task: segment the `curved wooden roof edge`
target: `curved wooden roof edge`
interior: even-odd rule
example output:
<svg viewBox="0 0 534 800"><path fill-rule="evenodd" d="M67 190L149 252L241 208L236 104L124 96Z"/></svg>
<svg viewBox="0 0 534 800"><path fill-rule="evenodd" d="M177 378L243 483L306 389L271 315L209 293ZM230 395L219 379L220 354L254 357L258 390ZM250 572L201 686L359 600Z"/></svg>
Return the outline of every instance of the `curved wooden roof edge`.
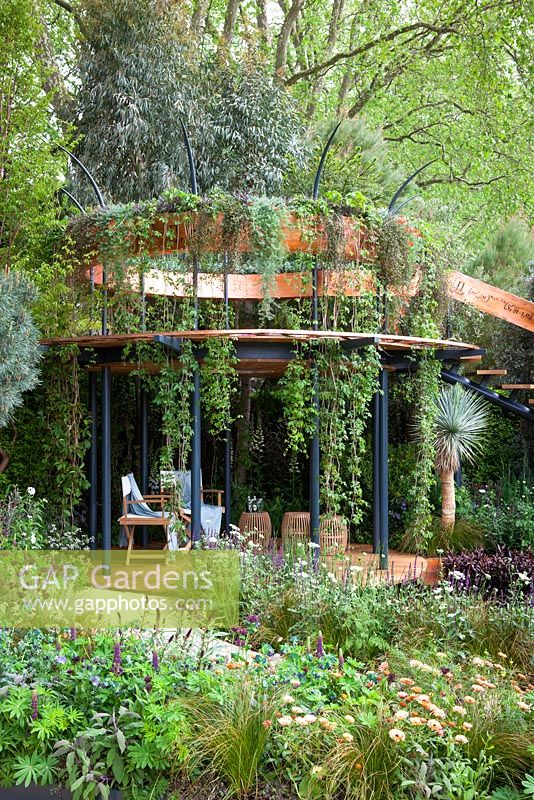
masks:
<svg viewBox="0 0 534 800"><path fill-rule="evenodd" d="M74 345L81 347L98 349L112 347L119 347L140 342L153 342L157 336L202 342L215 337L230 338L236 341L264 342L296 342L326 340L356 341L360 339L374 339L368 343L387 350L408 351L415 349L436 349L479 350L477 345L446 339L437 339L389 334L378 334L371 332L324 331L279 329L231 329L224 330L155 331L125 334L87 335L63 338L50 338L41 340L41 345L48 347Z"/></svg>

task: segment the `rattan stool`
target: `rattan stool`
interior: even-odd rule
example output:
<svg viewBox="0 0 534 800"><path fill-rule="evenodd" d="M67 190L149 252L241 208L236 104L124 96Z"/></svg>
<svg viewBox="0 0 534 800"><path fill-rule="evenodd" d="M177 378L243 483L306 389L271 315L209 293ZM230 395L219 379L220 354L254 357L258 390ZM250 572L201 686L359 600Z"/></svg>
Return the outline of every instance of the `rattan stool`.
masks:
<svg viewBox="0 0 534 800"><path fill-rule="evenodd" d="M329 517L321 519L320 528L320 548L322 553L340 553L346 550L348 542L348 524L345 518L338 516Z"/></svg>
<svg viewBox="0 0 534 800"><path fill-rule="evenodd" d="M243 512L240 517L239 522L239 527L245 543L251 541L265 549L268 547L271 538L272 530L271 520L268 512Z"/></svg>
<svg viewBox="0 0 534 800"><path fill-rule="evenodd" d="M291 542L307 544L310 540L310 512L285 512L281 524L281 533L283 546Z"/></svg>

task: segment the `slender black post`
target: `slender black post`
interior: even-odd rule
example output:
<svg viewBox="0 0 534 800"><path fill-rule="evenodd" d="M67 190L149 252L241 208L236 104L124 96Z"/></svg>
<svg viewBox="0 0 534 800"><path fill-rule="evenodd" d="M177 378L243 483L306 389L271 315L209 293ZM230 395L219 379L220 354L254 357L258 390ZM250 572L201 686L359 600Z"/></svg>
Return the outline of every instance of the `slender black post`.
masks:
<svg viewBox="0 0 534 800"><path fill-rule="evenodd" d="M193 392L192 405L193 427L191 461L191 534L192 542L195 543L199 541L201 532L201 413L200 390L200 366L197 361L195 365L195 369L193 377Z"/></svg>
<svg viewBox="0 0 534 800"><path fill-rule="evenodd" d="M107 285L107 271L103 265L102 277L103 293L103 301L101 321L101 331L102 335L108 335L108 311L107 302L108 298Z"/></svg>
<svg viewBox="0 0 534 800"><path fill-rule="evenodd" d="M310 534L312 543L319 544L320 538L320 430L319 386L318 368L315 362L313 368L314 394L315 427L311 443L310 454Z"/></svg>
<svg viewBox="0 0 534 800"><path fill-rule="evenodd" d="M102 544L103 550L111 550L111 370L110 366L103 366L102 371L102 382L101 386L102 398L101 410L102 418L101 432L102 436L102 448L101 485L102 501L101 505L102 519Z"/></svg>
<svg viewBox="0 0 534 800"><path fill-rule="evenodd" d="M225 531L227 536L230 537L230 531L232 507L232 428L230 425L225 432L225 450L224 473L225 522ZM229 298L228 275L228 254L224 253L224 288L225 320L226 328L230 329Z"/></svg>
<svg viewBox="0 0 534 800"><path fill-rule="evenodd" d="M192 411L193 421L191 464L191 538L193 543L199 542L201 531L201 411L200 392L200 365L196 359L193 381ZM196 169L193 152L183 120L179 119L188 159L191 194L198 194ZM194 313L194 330L198 330L199 324L198 279L199 267L198 257L193 258L193 291Z"/></svg>
<svg viewBox="0 0 534 800"><path fill-rule="evenodd" d="M140 471L141 491L144 495L148 493L149 463L149 440L148 417L148 396L145 388L141 385L140 392L140 445L141 467ZM142 536L143 548L148 548L148 530L147 526L142 526Z"/></svg>
<svg viewBox="0 0 534 800"><path fill-rule="evenodd" d="M380 569L388 569L389 529L389 521L388 517L389 509L388 486L388 405L389 401L388 382L388 372L381 368L379 377L380 389L379 403L380 407L379 422L380 431L379 442L380 457L379 462L380 477L379 494L380 534Z"/></svg>
<svg viewBox="0 0 534 800"><path fill-rule="evenodd" d="M89 409L91 417L91 443L89 453L89 494L88 523L89 535L91 538L91 549L96 549L96 537L98 525L97 511L98 491L98 420L97 416L98 412L98 377L96 372L89 372Z"/></svg>
<svg viewBox="0 0 534 800"><path fill-rule="evenodd" d="M319 374L316 359L312 357L312 367L314 390L313 400L315 416L315 424L310 449L310 535L312 543L319 544L320 538L320 422ZM312 193L312 197L314 201L318 199L320 181L328 153L341 122L338 122L331 133L322 152L315 178ZM312 271L312 300L311 315L312 329L316 331L319 327L318 298L318 262L315 256Z"/></svg>
<svg viewBox="0 0 534 800"><path fill-rule="evenodd" d="M381 407L379 390L377 390L373 397L372 417L373 425L373 553L378 553L380 550L380 415Z"/></svg>

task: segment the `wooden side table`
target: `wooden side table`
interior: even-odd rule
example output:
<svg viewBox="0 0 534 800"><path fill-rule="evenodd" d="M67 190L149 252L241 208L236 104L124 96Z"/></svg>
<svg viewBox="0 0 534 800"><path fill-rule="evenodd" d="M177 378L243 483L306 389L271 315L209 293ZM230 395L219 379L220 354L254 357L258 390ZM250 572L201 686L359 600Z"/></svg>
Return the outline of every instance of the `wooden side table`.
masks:
<svg viewBox="0 0 534 800"><path fill-rule="evenodd" d="M240 517L239 522L239 526L241 533L246 541L251 541L265 549L269 544L272 532L272 526L270 517L268 512L243 512Z"/></svg>

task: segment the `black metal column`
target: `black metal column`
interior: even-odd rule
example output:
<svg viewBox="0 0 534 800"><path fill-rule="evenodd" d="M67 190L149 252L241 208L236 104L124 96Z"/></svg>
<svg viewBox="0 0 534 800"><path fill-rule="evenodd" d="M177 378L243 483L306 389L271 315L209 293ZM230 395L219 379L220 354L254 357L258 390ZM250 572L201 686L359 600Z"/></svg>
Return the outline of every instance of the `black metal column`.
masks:
<svg viewBox="0 0 534 800"><path fill-rule="evenodd" d="M319 544L320 540L320 422L319 377L318 369L315 359L312 359L312 369L314 389L313 399L315 416L315 426L310 449L310 535L312 543ZM314 260L312 275L312 329L317 331L319 326L318 313L318 278L317 259Z"/></svg>
<svg viewBox="0 0 534 800"><path fill-rule="evenodd" d="M191 534L192 542L195 543L199 541L201 533L201 411L200 388L200 365L196 362L193 379L192 416L192 440L191 463Z"/></svg>
<svg viewBox="0 0 534 800"><path fill-rule="evenodd" d="M230 536L230 531L232 507L232 430L230 425L225 432L224 483L225 513L225 531L227 536ZM224 292L225 314L225 322L228 330L230 327L229 300L228 273L228 254L224 253Z"/></svg>
<svg viewBox="0 0 534 800"><path fill-rule="evenodd" d="M380 569L388 569L389 529L389 508L388 485L389 474L388 465L388 405L389 401L388 380L388 374L385 369L381 369L379 377L380 389L379 404L380 408L379 419L379 450L380 454L379 465L380 474L379 493L380 535Z"/></svg>
<svg viewBox="0 0 534 800"><path fill-rule="evenodd" d="M149 440L148 417L148 396L145 388L141 385L140 390L140 449L140 469L141 491L144 495L148 493L149 465ZM148 547L148 530L147 526L142 526L142 542L145 549Z"/></svg>
<svg viewBox="0 0 534 800"><path fill-rule="evenodd" d="M373 430L373 528L373 553L378 553L380 550L380 416L381 406L379 389L374 393L372 412Z"/></svg>
<svg viewBox="0 0 534 800"><path fill-rule="evenodd" d="M89 453L89 482L88 525L89 535L91 538L91 549L96 549L96 537L98 526L98 515L97 511L98 493L98 380L98 376L96 372L89 372L89 391L88 395L89 403L89 409L91 417L91 443Z"/></svg>
<svg viewBox="0 0 534 800"><path fill-rule="evenodd" d="M101 505L102 521L102 544L103 550L111 550L111 370L110 366L103 366L102 371L102 379L101 390L102 398L101 409L102 419L101 430L102 440L101 445L102 449L101 456L102 463L101 468L101 487L102 501Z"/></svg>
<svg viewBox="0 0 534 800"><path fill-rule="evenodd" d="M312 542L319 544L320 536L320 421L319 390L319 382L317 365L313 364L314 393L315 423L315 428L311 443L310 454L310 534Z"/></svg>

